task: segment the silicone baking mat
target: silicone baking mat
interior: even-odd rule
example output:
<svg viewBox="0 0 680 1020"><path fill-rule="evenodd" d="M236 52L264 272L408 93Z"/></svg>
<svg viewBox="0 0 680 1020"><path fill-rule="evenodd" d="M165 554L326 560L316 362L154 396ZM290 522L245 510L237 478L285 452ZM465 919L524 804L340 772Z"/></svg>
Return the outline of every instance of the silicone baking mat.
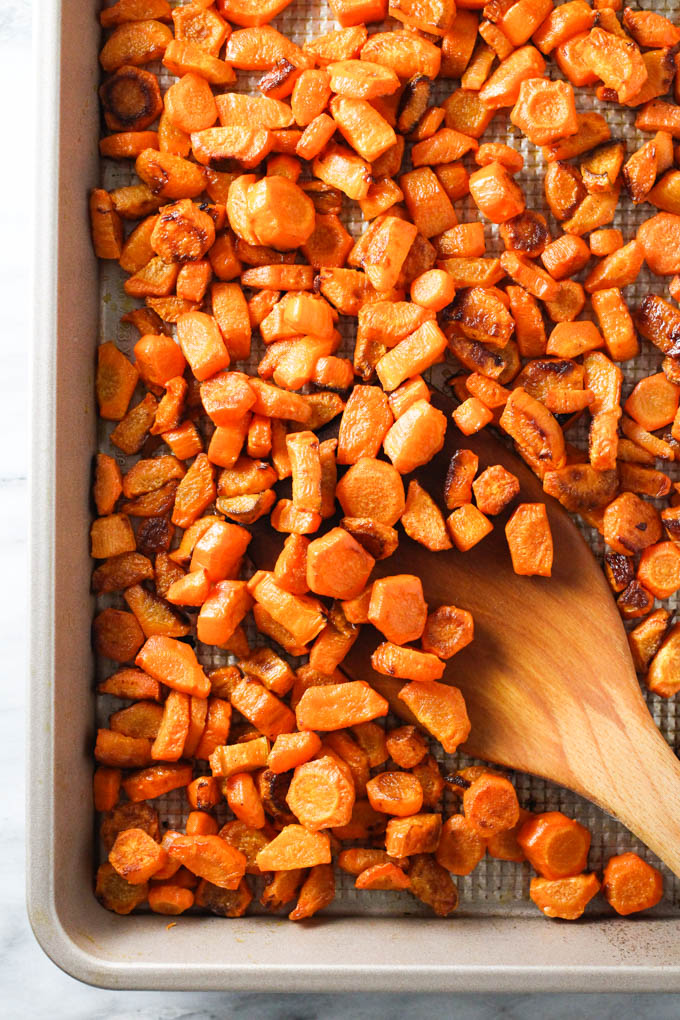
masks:
<svg viewBox="0 0 680 1020"><path fill-rule="evenodd" d="M587 801L554 784L526 774L510 773L522 806L535 811L560 810L586 824L593 834L588 868L600 871L609 856L633 849L657 865L655 857L619 823ZM533 914L536 909L528 898L530 866L495 860L487 855L471 875L457 879L462 912L486 915ZM484 135L484 141L506 141L524 155L524 169L516 176L526 195L527 207L546 214L554 237L561 231L547 209L543 191L544 162L541 152L510 124L507 110L497 113ZM138 333L119 318L138 304L123 292L124 275L115 262L100 262L101 311L98 342L114 341L129 355ZM325 913L375 915L431 914L430 910L407 893L362 893L354 888L354 879L336 868L337 896ZM272 24L300 45L306 40L338 27L325 0L295 0ZM578 89L576 106L581 113L596 108L608 118L613 138L625 140L630 154L648 137L634 129L634 111L596 101L593 89ZM645 341L639 357L625 364L624 396L643 377L660 370L661 354ZM645 692L652 714L672 748L678 748L676 699L665 700ZM633 237L638 225L654 211L645 202L636 208L623 194L612 226L620 228L626 242ZM189 804L181 790L153 802L159 811L163 828L183 828ZM129 162L102 160L101 185L109 190L137 181ZM647 292L665 293L664 282L644 268L635 284L626 289L626 300L635 307ZM680 909L680 882L664 867L665 897L654 913L677 916ZM342 219L355 237L367 226L356 203L344 199ZM198 645L199 660L209 669L235 660L215 648ZM132 462L108 442L109 426L99 423L99 449L111 453L126 471ZM432 750L446 772L474 762L461 754L446 756L434 741ZM106 727L109 714L122 706L116 698L97 697L97 725ZM342 354L351 357L356 320L341 316ZM255 94L259 75L240 71L233 90ZM432 102L439 104L460 85L453 79L436 81ZM478 219L476 209L469 198L455 204L461 222ZM502 251L496 226L484 223L488 252ZM580 526L596 557L602 558L602 540L595 530ZM649 0L639 5L673 17L675 7L666 0ZM264 347L255 336L248 370L254 373ZM148 68L158 73L163 91L175 80L160 64ZM598 896L588 908L588 917L609 912L604 900ZM439 386L455 368L452 362L438 368L432 382ZM97 681L110 674L116 665L102 659L96 664ZM585 446L585 425L570 430L569 441ZM252 626L247 633L253 647L267 642ZM249 876L256 894L250 912L256 912L261 880ZM369 25L369 32L401 27L391 19L382 25ZM225 803L216 810L220 822L231 816ZM444 817L456 810L452 800L444 803ZM562 77L551 60L547 72L551 77ZM98 600L104 605L124 605L110 597ZM680 479L678 468L669 466L674 481ZM675 610L675 598L668 603Z"/></svg>

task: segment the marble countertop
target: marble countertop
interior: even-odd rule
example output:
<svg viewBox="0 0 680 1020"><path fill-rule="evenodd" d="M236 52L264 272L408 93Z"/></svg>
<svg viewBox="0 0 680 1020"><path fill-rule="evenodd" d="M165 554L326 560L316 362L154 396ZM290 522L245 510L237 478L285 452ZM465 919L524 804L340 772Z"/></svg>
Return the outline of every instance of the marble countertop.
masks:
<svg viewBox="0 0 680 1020"><path fill-rule="evenodd" d="M371 1020L375 1018L455 1017L464 1020L494 1020L500 1016L525 1020L595 1018L675 1020L680 1017L680 997L604 995L532 996L401 996L398 1000L388 995L249 995L222 993L144 993L100 990L84 986L58 970L40 950L28 926L24 898L24 720L26 656L28 467L28 370L30 287L31 235L26 219L26 204L12 201L20 186L16 163L7 152L0 161L0 304L2 311L3 360L0 387L4 422L0 435L0 552L6 582L0 590L0 647L5 665L4 695L0 707L0 774L3 779L3 795L0 801L0 1015L11 1020L104 1020L218 1018L236 1015L243 1020L273 1020L283 1018ZM16 153L31 153L33 131L30 110L31 78L31 0L5 0L0 7L0 94L3 106L3 134ZM34 0L38 11L42 0Z"/></svg>

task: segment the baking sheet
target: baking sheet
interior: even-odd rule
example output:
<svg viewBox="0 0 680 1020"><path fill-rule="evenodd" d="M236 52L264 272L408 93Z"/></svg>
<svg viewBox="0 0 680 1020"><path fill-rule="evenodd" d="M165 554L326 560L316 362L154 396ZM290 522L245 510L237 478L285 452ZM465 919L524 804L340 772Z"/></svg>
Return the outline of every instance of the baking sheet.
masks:
<svg viewBox="0 0 680 1020"><path fill-rule="evenodd" d="M593 834L588 868L600 871L610 855L633 849L658 866L656 858L620 824L584 799L554 784L522 773L510 774L522 805L534 811L560 810L586 824ZM470 876L456 878L463 912L487 916L535 915L536 909L528 898L531 868L486 857ZM101 262L100 267L100 307L99 342L113 340L129 355L139 335L132 327L120 322L121 316L140 304L125 295L122 286L126 276L114 262ZM555 237L561 232L546 207L542 184L545 168L541 152L508 123L507 111L499 111L482 138L486 141L506 141L521 152L526 163L517 178L525 192L528 208L545 213ZM398 915L409 914L431 916L431 911L407 893L362 894L354 888L354 879L336 868L337 896L325 914ZM325 0L295 0L272 24L298 43L337 27ZM593 90L578 89L577 108L581 113L596 108L606 115L614 137L627 140L629 155L649 136L633 129L634 111L595 102ZM639 379L660 370L661 354L644 340L640 357L625 364L624 397ZM645 691L654 719L673 748L678 748L676 699L666 701ZM155 801L165 828L183 828L189 808L183 791L176 791ZM645 203L636 208L623 197L612 225L622 230L625 243L633 237L637 226L654 211ZM138 181L130 163L102 160L102 186L111 189ZM663 867L666 896L653 913L657 916L677 916L680 912L680 880ZM626 289L626 300L634 307L648 291L665 294L664 282L644 268L635 284ZM112 425L99 422L98 448L112 454L125 472L136 458L127 458L107 441ZM344 200L342 219L354 237L366 227L357 204ZM198 659L209 669L235 660L215 648L198 645ZM431 749L447 772L474 762L462 754L447 756L435 745ZM97 697L97 725L106 726L110 713L123 705L119 700ZM344 343L341 353L351 357L355 319L340 317ZM239 71L235 91L254 93L260 75ZM434 103L441 103L458 85L447 78L435 84ZM479 218L470 198L455 204L461 222ZM497 226L485 223L488 252L502 251ZM592 528L580 526L595 555L602 555L602 539ZM602 897L597 897L588 908L588 916L597 917L611 912ZM673 17L674 9L668 1L648 2L639 5ZM247 370L254 373L264 348L256 337ZM148 68L158 73L163 91L175 80L159 63ZM98 681L113 672L116 665L101 659L96 666ZM568 432L570 441L584 446L585 424ZM431 381L441 386L453 364L436 368ZM252 626L247 634L253 647L267 642ZM225 802L216 811L221 823L231 817ZM382 26L369 25L369 32L400 26L391 20ZM99 603L125 607L121 599L108 597ZM547 63L550 77L562 77L553 62ZM669 471L673 480L680 480L678 468L672 464ZM455 810L453 799L445 803L445 816ZM256 878L252 883L257 895L262 881ZM677 608L677 597L663 604ZM249 912L258 912L255 898Z"/></svg>

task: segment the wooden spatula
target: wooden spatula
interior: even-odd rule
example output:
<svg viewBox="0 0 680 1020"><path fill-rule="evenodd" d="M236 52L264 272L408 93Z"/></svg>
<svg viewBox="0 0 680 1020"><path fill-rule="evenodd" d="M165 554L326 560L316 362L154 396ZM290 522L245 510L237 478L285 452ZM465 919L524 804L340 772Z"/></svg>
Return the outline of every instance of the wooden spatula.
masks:
<svg viewBox="0 0 680 1020"><path fill-rule="evenodd" d="M546 502L555 548L553 575L550 579L518 577L513 571L503 529L510 512L494 517L494 531L468 552L451 551L432 553L401 534L396 554L376 564L375 576L408 572L421 577L429 609L450 603L473 612L475 641L448 662L443 680L462 689L473 728L463 750L471 756L550 779L590 799L618 819L654 851L676 874L680 875L680 763L657 728L640 691L621 620L603 573L571 519L558 503L545 495L540 483L524 463L488 432L472 437L463 437L451 423L443 451L415 475L440 504L445 472L453 451L463 445L479 456L480 468L500 463L520 478L520 502ZM366 625L341 669L354 679L365 679L386 696L400 717L415 721L396 694L405 681L382 676L371 670L370 654L383 637ZM250 551L257 566L271 566L283 541L270 527L255 527ZM450 415L454 405L445 397L435 393L433 402Z"/></svg>

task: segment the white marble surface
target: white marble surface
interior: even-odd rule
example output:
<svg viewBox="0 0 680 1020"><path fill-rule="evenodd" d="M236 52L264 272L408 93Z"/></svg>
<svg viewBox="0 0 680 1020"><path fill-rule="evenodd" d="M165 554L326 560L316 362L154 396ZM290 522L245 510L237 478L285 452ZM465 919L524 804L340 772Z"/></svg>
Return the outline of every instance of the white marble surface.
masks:
<svg viewBox="0 0 680 1020"><path fill-rule="evenodd" d="M0 100L4 144L0 167L0 296L3 353L0 390L3 412L0 433L0 553L4 582L0 589L0 649L4 670L3 697L0 706L0 776L3 782L0 803L0 1018L67 1020L172 1020L237 1016L243 1020L273 1020L277 1018L353 1018L450 1017L489 1020L504 1017L524 1020L598 1018L671 1020L680 1017L680 997L658 996L459 996L448 998L420 995L395 998L380 995L302 996L113 992L86 987L60 972L40 951L27 924L24 901L24 778L23 767L27 588L26 575L28 372L31 234L26 221L31 201L16 201L26 187L32 140L30 117L30 0L4 0L0 6ZM23 154L21 160L7 154L10 138L13 152ZM90 5L82 0L65 0L81 4L85 12ZM45 0L34 0L38 11Z"/></svg>

